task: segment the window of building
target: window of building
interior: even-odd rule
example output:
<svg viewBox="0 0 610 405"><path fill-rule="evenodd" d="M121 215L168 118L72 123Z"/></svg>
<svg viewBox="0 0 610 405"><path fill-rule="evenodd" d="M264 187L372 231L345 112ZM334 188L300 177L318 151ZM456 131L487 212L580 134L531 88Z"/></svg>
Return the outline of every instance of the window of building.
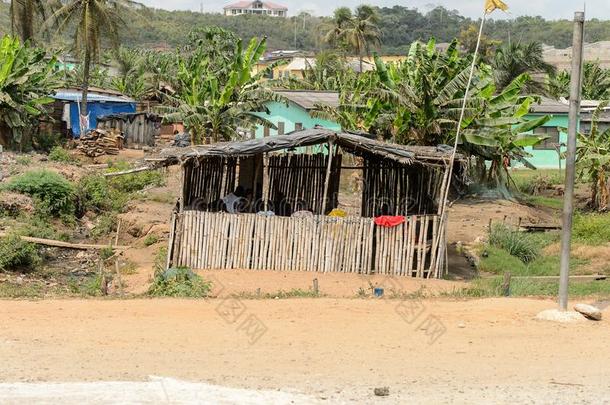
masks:
<svg viewBox="0 0 610 405"><path fill-rule="evenodd" d="M285 131L285 123L283 122L278 122L277 129L278 127L278 135L284 135Z"/></svg>
<svg viewBox="0 0 610 405"><path fill-rule="evenodd" d="M534 134L541 135L545 135L549 137L532 148L535 150L555 150L560 143L559 135L559 131L557 127L539 127L534 130Z"/></svg>
<svg viewBox="0 0 610 405"><path fill-rule="evenodd" d="M263 136L265 137L269 137L270 135L270 128L266 126L264 126L263 131Z"/></svg>
<svg viewBox="0 0 610 405"><path fill-rule="evenodd" d="M303 130L303 124L301 123L295 123L295 131L299 131Z"/></svg>
<svg viewBox="0 0 610 405"><path fill-rule="evenodd" d="M236 15L237 14L237 10L233 9L232 12L233 15Z"/></svg>

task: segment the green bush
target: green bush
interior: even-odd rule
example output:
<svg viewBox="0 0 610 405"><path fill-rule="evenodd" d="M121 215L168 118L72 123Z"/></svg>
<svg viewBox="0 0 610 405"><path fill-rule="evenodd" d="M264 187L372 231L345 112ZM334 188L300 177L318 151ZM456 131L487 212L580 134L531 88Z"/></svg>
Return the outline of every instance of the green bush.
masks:
<svg viewBox="0 0 610 405"><path fill-rule="evenodd" d="M158 236L154 234L149 234L151 235L146 236L144 240L144 245L148 247L153 245L157 243L159 240Z"/></svg>
<svg viewBox="0 0 610 405"><path fill-rule="evenodd" d="M564 172L559 172L559 170L551 169L545 170L516 170L511 172L511 176L518 190L523 193L530 195L538 195L545 190L564 183Z"/></svg>
<svg viewBox="0 0 610 405"><path fill-rule="evenodd" d="M98 213L108 211L122 212L130 198L129 194L113 188L111 186L105 177L101 175L90 175L82 178L77 187L77 193L80 212L92 211Z"/></svg>
<svg viewBox="0 0 610 405"><path fill-rule="evenodd" d="M63 149L61 146L54 146L49 153L48 158L50 161L64 163L70 163L74 162L74 160L67 150Z"/></svg>
<svg viewBox="0 0 610 405"><path fill-rule="evenodd" d="M539 246L530 235L511 229L504 224L494 224L490 230L489 241L489 245L505 250L511 255L519 258L522 262L527 263L531 262L537 258L540 250Z"/></svg>
<svg viewBox="0 0 610 405"><path fill-rule="evenodd" d="M596 245L601 245L610 242L610 214L581 214L575 216L574 221L573 233L574 241L585 244Z"/></svg>
<svg viewBox="0 0 610 405"><path fill-rule="evenodd" d="M28 166L32 164L33 160L31 156L23 155L21 155L16 157L16 163L23 166Z"/></svg>
<svg viewBox="0 0 610 405"><path fill-rule="evenodd" d="M34 135L33 140L33 145L36 150L44 152L48 152L52 150L56 146L60 145L63 140L63 135L56 133L39 133Z"/></svg>
<svg viewBox="0 0 610 405"><path fill-rule="evenodd" d="M211 289L211 283L204 280L190 269L189 268L173 268L163 271L156 271L155 277L153 283L148 292L149 295L156 297L171 297L194 298L203 298L207 297Z"/></svg>
<svg viewBox="0 0 610 405"><path fill-rule="evenodd" d="M97 218L97 222L94 228L92 229L91 234L92 237L97 238L108 235L116 230L117 225L118 221L116 214L112 213L106 213L101 215Z"/></svg>
<svg viewBox="0 0 610 405"><path fill-rule="evenodd" d="M109 179L109 184L116 189L128 193L140 191L150 186L161 186L165 184L164 176L158 171L146 171L142 172L113 177ZM119 162L112 163L108 171L110 173L128 170L132 168L128 163L119 161Z"/></svg>
<svg viewBox="0 0 610 405"><path fill-rule="evenodd" d="M75 191L73 185L66 179L62 176L54 172L46 170L35 170L23 174L13 179L7 184L6 189L28 195L32 196L36 201L36 208L44 215L61 216L68 215L73 216L75 209Z"/></svg>
<svg viewBox="0 0 610 405"><path fill-rule="evenodd" d="M24 241L17 234L12 234L0 240L0 270L33 269L42 262L41 258L35 245Z"/></svg>

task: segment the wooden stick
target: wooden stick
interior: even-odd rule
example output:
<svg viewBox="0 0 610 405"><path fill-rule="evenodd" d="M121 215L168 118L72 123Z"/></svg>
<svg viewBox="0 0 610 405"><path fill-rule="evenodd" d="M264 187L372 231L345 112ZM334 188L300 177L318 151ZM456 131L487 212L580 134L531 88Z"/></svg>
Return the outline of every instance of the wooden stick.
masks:
<svg viewBox="0 0 610 405"><path fill-rule="evenodd" d="M104 177L114 177L126 175L145 171L156 170L156 168L154 167L148 166L144 166L142 167L136 168L119 172L106 173L105 172Z"/></svg>
<svg viewBox="0 0 610 405"><path fill-rule="evenodd" d="M270 186L269 169L269 158L268 153L264 153L263 158L263 191L262 196L264 203L264 211L267 212L268 210L268 201L270 194L269 190Z"/></svg>
<svg viewBox="0 0 610 405"><path fill-rule="evenodd" d="M322 215L326 215L327 200L328 196L330 178L333 160L333 148L334 142L331 138L328 143L328 162L327 166L325 179L324 184L324 188L322 204L322 208L320 214Z"/></svg>
<svg viewBox="0 0 610 405"><path fill-rule="evenodd" d="M124 296L122 283L120 271L119 261L118 256L115 260L115 272L116 272L119 289L119 293L121 297Z"/></svg>
<svg viewBox="0 0 610 405"><path fill-rule="evenodd" d="M86 244L77 244L54 240L48 239L30 237L24 236L19 236L23 241L43 245L64 248L70 249L83 250L100 250L105 249L111 247L108 245ZM127 250L131 248L130 246L112 246L112 249L122 251ZM5 237L8 235L4 232L0 232L0 237Z"/></svg>

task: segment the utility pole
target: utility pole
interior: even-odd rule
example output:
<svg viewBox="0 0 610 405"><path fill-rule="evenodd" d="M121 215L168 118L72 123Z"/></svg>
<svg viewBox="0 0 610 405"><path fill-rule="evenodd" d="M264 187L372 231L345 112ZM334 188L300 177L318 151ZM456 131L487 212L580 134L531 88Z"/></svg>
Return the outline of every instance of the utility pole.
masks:
<svg viewBox="0 0 610 405"><path fill-rule="evenodd" d="M569 270L574 202L575 160L577 143L576 138L580 113L582 78L582 60L583 52L585 12L576 12L574 18L574 28L573 37L571 78L569 108L569 118L565 185L562 234L560 274L559 295L559 306L561 311L566 311L568 303Z"/></svg>

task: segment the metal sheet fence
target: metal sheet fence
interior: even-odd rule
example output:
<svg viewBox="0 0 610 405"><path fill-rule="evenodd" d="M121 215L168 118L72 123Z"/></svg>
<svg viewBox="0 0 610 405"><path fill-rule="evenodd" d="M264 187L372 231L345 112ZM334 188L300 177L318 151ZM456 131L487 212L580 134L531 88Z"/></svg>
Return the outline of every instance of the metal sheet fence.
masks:
<svg viewBox="0 0 610 405"><path fill-rule="evenodd" d="M171 239L172 265L189 267L195 269L239 269L351 273L368 274L381 274L417 277L439 277L436 257L441 250L434 243L439 221L438 216L410 216L404 224L391 228L377 227L371 218L361 218L357 217L339 218L317 216L308 218L278 217L268 217L251 214L233 214L186 211L177 215L175 238Z"/></svg>

